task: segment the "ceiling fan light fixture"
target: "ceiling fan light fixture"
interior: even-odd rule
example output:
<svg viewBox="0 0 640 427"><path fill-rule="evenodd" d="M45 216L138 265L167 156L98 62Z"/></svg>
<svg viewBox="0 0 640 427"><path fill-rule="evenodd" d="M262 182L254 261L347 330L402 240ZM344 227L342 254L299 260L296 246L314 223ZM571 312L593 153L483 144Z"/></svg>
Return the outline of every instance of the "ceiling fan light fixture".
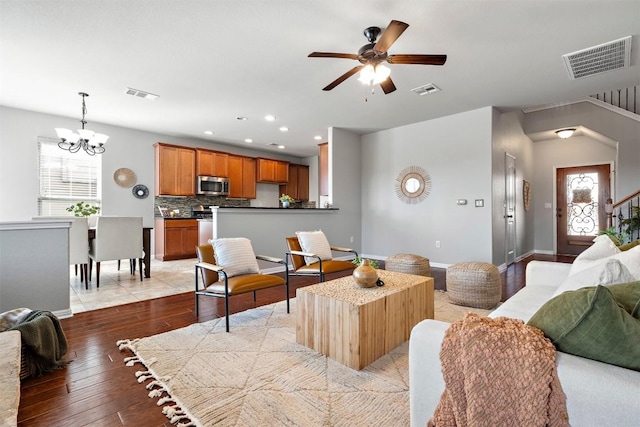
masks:
<svg viewBox="0 0 640 427"><path fill-rule="evenodd" d="M566 139L572 136L576 130L575 128L569 128L565 129L562 129L555 132L558 136L559 137L563 139Z"/></svg>
<svg viewBox="0 0 640 427"><path fill-rule="evenodd" d="M388 78L390 74L390 69L382 64L378 64L374 67L372 64L368 64L361 70L359 80L364 84L369 85L380 84Z"/></svg>

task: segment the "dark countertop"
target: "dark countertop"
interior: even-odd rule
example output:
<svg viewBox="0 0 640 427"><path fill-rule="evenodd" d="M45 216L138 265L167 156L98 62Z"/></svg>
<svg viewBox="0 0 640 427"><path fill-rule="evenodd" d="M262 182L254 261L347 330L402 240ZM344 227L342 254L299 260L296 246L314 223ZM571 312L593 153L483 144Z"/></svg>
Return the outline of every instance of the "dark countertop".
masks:
<svg viewBox="0 0 640 427"><path fill-rule="evenodd" d="M288 208L276 207L248 207L228 206L218 206L218 208L223 209L256 209L279 210L287 211L296 210L300 210L317 211L338 210L338 208L298 208L292 207Z"/></svg>

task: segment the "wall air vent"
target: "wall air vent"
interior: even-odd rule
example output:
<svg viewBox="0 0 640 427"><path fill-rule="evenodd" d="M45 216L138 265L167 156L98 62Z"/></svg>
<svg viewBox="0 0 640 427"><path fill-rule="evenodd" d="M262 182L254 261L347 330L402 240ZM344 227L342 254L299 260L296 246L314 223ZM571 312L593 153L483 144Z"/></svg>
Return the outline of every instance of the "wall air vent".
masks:
<svg viewBox="0 0 640 427"><path fill-rule="evenodd" d="M125 92L126 94L142 98L153 100L157 99L160 96L151 93L132 88L128 87L127 88Z"/></svg>
<svg viewBox="0 0 640 427"><path fill-rule="evenodd" d="M429 83L427 84L410 90L420 95L425 95L435 93L440 91L440 87L439 89L435 84Z"/></svg>
<svg viewBox="0 0 640 427"><path fill-rule="evenodd" d="M563 55L564 61L571 79L578 79L625 67L629 67L631 62L631 46L632 36L623 38L578 51Z"/></svg>

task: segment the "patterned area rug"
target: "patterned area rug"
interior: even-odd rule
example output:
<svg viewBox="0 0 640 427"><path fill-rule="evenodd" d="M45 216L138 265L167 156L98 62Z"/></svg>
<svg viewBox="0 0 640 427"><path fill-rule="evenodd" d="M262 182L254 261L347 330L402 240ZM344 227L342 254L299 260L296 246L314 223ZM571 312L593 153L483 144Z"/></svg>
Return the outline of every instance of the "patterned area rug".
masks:
<svg viewBox="0 0 640 427"><path fill-rule="evenodd" d="M295 342L295 299L291 299L291 314L286 314L286 303L282 302L231 315L231 333L225 333L224 317L146 338L119 341L120 350L130 349L136 356L124 359L130 367L139 361L147 370L135 372L139 382L148 381L149 397L159 398L158 404L170 420L180 426L239 426L262 425L315 426L409 426L408 371L408 341L359 372L351 369ZM448 304L444 293L436 292L436 319L450 321L460 319L469 309ZM489 311L473 309L481 315Z"/></svg>

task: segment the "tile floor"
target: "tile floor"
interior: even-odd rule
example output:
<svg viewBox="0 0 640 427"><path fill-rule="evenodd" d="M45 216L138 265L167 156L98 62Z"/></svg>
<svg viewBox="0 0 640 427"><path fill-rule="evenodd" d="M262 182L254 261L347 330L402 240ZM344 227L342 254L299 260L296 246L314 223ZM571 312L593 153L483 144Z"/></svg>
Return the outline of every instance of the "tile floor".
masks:
<svg viewBox="0 0 640 427"><path fill-rule="evenodd" d="M151 277L140 281L139 270L134 277L129 272L129 264L127 260L122 261L120 270L117 269L117 261L106 261L101 263L101 270L100 287L96 288L95 265L92 280L89 285L89 289L85 289L85 285L75 273L74 267L71 267L70 278L70 305L73 313L76 313L177 294L194 290L194 267L197 260L193 258L184 260L168 261L151 260Z"/></svg>

